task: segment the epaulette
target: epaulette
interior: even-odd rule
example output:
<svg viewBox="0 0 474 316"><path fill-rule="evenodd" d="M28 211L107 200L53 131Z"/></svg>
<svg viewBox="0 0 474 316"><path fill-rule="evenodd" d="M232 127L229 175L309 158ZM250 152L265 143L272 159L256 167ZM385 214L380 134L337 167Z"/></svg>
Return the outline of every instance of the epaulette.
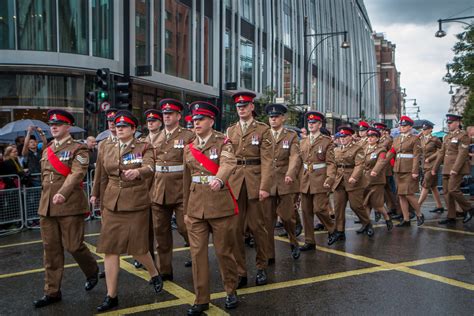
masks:
<svg viewBox="0 0 474 316"><path fill-rule="evenodd" d="M296 131L292 130L293 129L284 128L284 131L290 134L294 134L292 135L296 134L297 135Z"/></svg>
<svg viewBox="0 0 474 316"><path fill-rule="evenodd" d="M214 131L214 134L216 138L225 138L226 136L226 135L218 131Z"/></svg>
<svg viewBox="0 0 474 316"><path fill-rule="evenodd" d="M323 138L324 138L328 139L332 141L332 138L329 136L322 134L319 135Z"/></svg>
<svg viewBox="0 0 474 316"><path fill-rule="evenodd" d="M253 121L257 123L256 124L270 128L271 127L267 124L263 122L256 120Z"/></svg>
<svg viewBox="0 0 474 316"><path fill-rule="evenodd" d="M240 121L237 121L231 124L226 128L228 128L236 126L239 122Z"/></svg>

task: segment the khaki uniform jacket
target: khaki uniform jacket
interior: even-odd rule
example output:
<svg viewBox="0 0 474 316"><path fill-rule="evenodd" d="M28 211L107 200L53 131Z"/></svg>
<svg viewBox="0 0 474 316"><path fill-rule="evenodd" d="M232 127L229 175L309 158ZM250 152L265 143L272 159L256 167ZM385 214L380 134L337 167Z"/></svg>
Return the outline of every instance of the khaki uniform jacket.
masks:
<svg viewBox="0 0 474 316"><path fill-rule="evenodd" d="M428 137L420 136L422 152L422 159L423 169L430 172L433 167L437 157L438 150L442 147L442 143L439 138L434 136L430 135Z"/></svg>
<svg viewBox="0 0 474 316"><path fill-rule="evenodd" d="M373 147L366 146L363 151L364 155L363 168L363 177L362 186L365 187L372 185L379 184L386 184L386 175L384 171L389 162L386 156L387 150L383 144L378 144ZM378 175L374 177L369 174L374 170Z"/></svg>
<svg viewBox="0 0 474 316"><path fill-rule="evenodd" d="M442 146L437 155L436 161L433 167L436 171L443 162L443 166L442 175L449 175L451 170L455 171L460 175L465 175L470 174L469 155L469 151L470 139L466 132L462 130L455 130L457 131L451 132L444 137Z"/></svg>
<svg viewBox="0 0 474 316"><path fill-rule="evenodd" d="M387 152L392 148L393 143L393 139L391 136L383 135L379 140L379 144L385 148ZM388 176L392 176L393 174L393 169L391 165L389 164L388 164L385 169L385 175Z"/></svg>
<svg viewBox="0 0 474 316"><path fill-rule="evenodd" d="M89 207L86 195L81 185L87 173L89 161L89 153L86 145L74 140L69 137L56 149L53 142L48 145L63 164L70 168L71 171L66 178L55 169L48 158L47 149L43 150L41 161L42 179L42 192L38 209L38 214L42 216L64 216L79 215L88 211ZM52 203L53 198L56 193L63 195L65 199L65 203L56 205Z"/></svg>
<svg viewBox="0 0 474 316"><path fill-rule="evenodd" d="M297 133L294 131L289 129L283 128L276 141L272 134L270 138L272 143L271 147L272 169L270 178L271 184L271 188L270 192L271 196L282 195L299 192L299 183L298 178L302 164L300 153L299 143ZM284 180L287 175L293 179L293 183L287 185Z"/></svg>
<svg viewBox="0 0 474 316"><path fill-rule="evenodd" d="M105 144L110 143L116 143L118 138L110 136L98 143L98 153L96 163L96 167L94 173L93 188L92 186L91 196L94 196L99 199L100 207L102 209L102 198L105 191L106 184L107 180L107 175L103 171L103 162L102 157L104 156L104 152Z"/></svg>
<svg viewBox="0 0 474 316"><path fill-rule="evenodd" d="M341 183L347 192L353 191L362 188L361 182L363 167L364 156L363 147L355 143L350 143L349 145L336 147L334 150L335 162L337 169L336 174L335 181L332 187L333 190L336 190ZM352 176L357 182L351 185L348 181Z"/></svg>
<svg viewBox="0 0 474 316"><path fill-rule="evenodd" d="M362 137L364 138L360 138L357 142L358 145L362 147L366 146L366 145L368 141L367 137Z"/></svg>
<svg viewBox="0 0 474 316"><path fill-rule="evenodd" d="M400 136L394 139L392 147L386 156L389 160L395 157L395 164L392 170L396 173L404 173L419 174L419 170L421 154L421 144L420 140L418 136L411 134L406 135L408 136ZM408 158L400 156L403 155L412 155L414 158Z"/></svg>
<svg viewBox="0 0 474 316"><path fill-rule="evenodd" d="M107 175L106 186L102 202L104 207L111 211L142 211L150 207L149 188L146 180L154 175L153 158L153 148L147 143L135 139L124 149L120 151L119 142L115 143L104 143L104 153L102 161L103 172ZM122 173L130 169L139 169L140 176L134 180L126 180Z"/></svg>
<svg viewBox="0 0 474 316"><path fill-rule="evenodd" d="M244 181L246 185L249 199L259 199L259 189L270 193L271 187L270 175L271 171L271 143L272 145L270 130L269 126L259 121L253 120L244 135L239 122L235 123L228 128L226 135L231 141L237 161L248 160L260 160L260 164L256 165L252 165L238 164L236 168L229 179L230 185L237 199L238 198Z"/></svg>
<svg viewBox="0 0 474 316"><path fill-rule="evenodd" d="M303 163L300 174L300 192L307 194L326 193L330 191L330 188L326 188L322 185L326 183L332 186L334 182L336 173L336 169L334 155L334 145L330 136L320 134L311 146L309 135L307 138L301 140L300 145L301 155ZM325 163L326 167L314 170L310 170L314 164L321 164ZM308 168L303 168L305 163Z"/></svg>
<svg viewBox="0 0 474 316"><path fill-rule="evenodd" d="M182 127L177 127L173 132L168 140L166 140L166 131L163 129L159 134L154 143L155 153L155 165L160 166L174 166L183 165L183 156L185 145L189 144L194 138L194 133ZM152 190L151 188L150 194L152 202L162 205L169 204L175 204L182 203L183 199L183 195L182 190L178 189L183 187L183 172L156 172L153 181Z"/></svg>
<svg viewBox="0 0 474 316"><path fill-rule="evenodd" d="M199 219L207 219L220 218L234 215L234 204L229 190L226 184L236 167L236 159L233 151L233 147L223 134L213 130L213 132L202 150L197 147L199 143L198 138L193 141L194 147L198 149L219 166L218 173L214 176L223 181L224 185L219 191L212 191L208 184L195 183L191 181L193 176L211 176L212 174L199 162L195 159L190 150L189 145L185 147L184 154L184 173L183 180L184 214Z"/></svg>

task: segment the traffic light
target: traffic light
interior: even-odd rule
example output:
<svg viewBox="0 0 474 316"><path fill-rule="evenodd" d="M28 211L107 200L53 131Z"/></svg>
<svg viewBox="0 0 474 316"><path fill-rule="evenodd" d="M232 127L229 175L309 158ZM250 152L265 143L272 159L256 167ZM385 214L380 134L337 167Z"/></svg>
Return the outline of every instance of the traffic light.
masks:
<svg viewBox="0 0 474 316"><path fill-rule="evenodd" d="M110 70L107 68L102 68L97 70L96 75L96 80L98 88L98 92L97 94L98 100L99 102L108 101L109 97L109 86Z"/></svg>
<svg viewBox="0 0 474 316"><path fill-rule="evenodd" d="M131 108L131 101L132 97L131 90L131 86L130 82L126 81L128 82L117 82L115 86L115 102L114 104L117 109L123 109L130 110Z"/></svg>
<svg viewBox="0 0 474 316"><path fill-rule="evenodd" d="M97 99L96 95L96 91L89 91L86 96L85 103L85 107L87 112L92 113L97 113L98 111Z"/></svg>

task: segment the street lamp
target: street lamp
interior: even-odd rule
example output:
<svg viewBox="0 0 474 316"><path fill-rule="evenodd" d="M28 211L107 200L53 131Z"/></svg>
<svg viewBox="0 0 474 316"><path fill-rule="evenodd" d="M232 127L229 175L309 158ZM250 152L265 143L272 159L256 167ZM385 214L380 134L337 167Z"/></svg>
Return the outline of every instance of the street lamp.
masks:
<svg viewBox="0 0 474 316"><path fill-rule="evenodd" d="M363 89L370 79L371 79L377 75L382 73L381 71L369 72L361 72L362 63L363 62L359 61L359 110L359 117L362 118L362 93ZM391 81L388 77L388 72L385 72L385 76L386 76L383 81L384 83L388 83ZM371 75L366 79L362 85L362 75Z"/></svg>
<svg viewBox="0 0 474 316"><path fill-rule="evenodd" d="M435 37L441 38L446 36L447 34L442 28L442 24L444 23L448 23L455 22L464 24L468 26L472 25L471 24L466 22L461 21L464 20L474 19L474 16L467 16L465 17L461 17L444 19L440 19L438 20L439 28L437 32L435 33Z"/></svg>
<svg viewBox="0 0 474 316"><path fill-rule="evenodd" d="M446 72L445 77L446 79L450 79L452 77L450 71L450 65L448 64L446 65L447 73Z"/></svg>
<svg viewBox="0 0 474 316"><path fill-rule="evenodd" d="M304 103L308 105L308 84L309 64L311 61L311 57L313 53L321 43L328 39L332 37L339 36L343 35L343 41L340 46L342 49L346 49L350 48L350 43L347 37L348 32L346 31L333 32L319 33L307 34L306 31L307 31L308 17L304 17L304 22L304 71L305 76L304 85ZM307 45L306 38L309 37L323 37L313 48L309 54L307 54Z"/></svg>
<svg viewBox="0 0 474 316"><path fill-rule="evenodd" d="M450 84L450 89L448 93L452 95L453 94L454 94L453 90L453 86L451 85Z"/></svg>

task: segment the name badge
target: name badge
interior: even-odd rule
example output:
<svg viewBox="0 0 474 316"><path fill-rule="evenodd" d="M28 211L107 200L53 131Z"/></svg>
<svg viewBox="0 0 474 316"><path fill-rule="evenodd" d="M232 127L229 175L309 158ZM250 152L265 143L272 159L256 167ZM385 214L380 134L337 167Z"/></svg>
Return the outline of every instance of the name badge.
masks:
<svg viewBox="0 0 474 316"><path fill-rule="evenodd" d="M210 151L210 159L214 160L218 158L217 149L215 148L211 148Z"/></svg>
<svg viewBox="0 0 474 316"><path fill-rule="evenodd" d="M287 140L283 140L282 145L283 149L288 149L290 148L289 141Z"/></svg>
<svg viewBox="0 0 474 316"><path fill-rule="evenodd" d="M451 141L451 143L458 143L458 139L457 138L453 138Z"/></svg>
<svg viewBox="0 0 474 316"><path fill-rule="evenodd" d="M370 159L377 159L377 154L376 153L372 153L370 156Z"/></svg>
<svg viewBox="0 0 474 316"><path fill-rule="evenodd" d="M260 143L259 136L257 135L252 135L251 144L254 145L259 145Z"/></svg>

